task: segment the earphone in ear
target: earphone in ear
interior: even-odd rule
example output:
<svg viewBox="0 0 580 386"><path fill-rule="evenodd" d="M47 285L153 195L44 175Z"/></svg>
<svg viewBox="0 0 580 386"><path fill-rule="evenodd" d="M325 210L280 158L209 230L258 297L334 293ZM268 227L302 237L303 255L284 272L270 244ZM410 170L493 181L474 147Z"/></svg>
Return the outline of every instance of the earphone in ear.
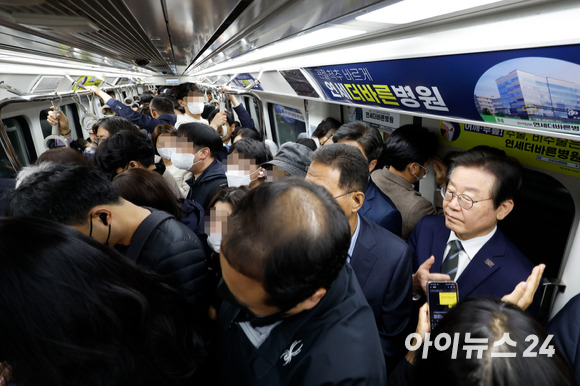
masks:
<svg viewBox="0 0 580 386"><path fill-rule="evenodd" d="M261 170L259 173L259 176L263 176L264 174L263 170L262 172Z"/></svg>
<svg viewBox="0 0 580 386"><path fill-rule="evenodd" d="M101 221L102 221L105 226L109 225L108 224L107 219L107 215L106 213L102 213L98 215L100 216L99 217Z"/></svg>

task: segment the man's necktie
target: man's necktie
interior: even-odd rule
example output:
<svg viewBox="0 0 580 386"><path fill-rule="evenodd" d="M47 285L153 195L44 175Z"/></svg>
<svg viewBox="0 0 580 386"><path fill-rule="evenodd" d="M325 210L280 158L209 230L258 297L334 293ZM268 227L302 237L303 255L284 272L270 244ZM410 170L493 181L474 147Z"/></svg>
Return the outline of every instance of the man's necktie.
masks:
<svg viewBox="0 0 580 386"><path fill-rule="evenodd" d="M459 240L453 240L449 242L450 248L442 265L441 273L448 274L451 278L451 280L454 280L457 273L459 257L459 253L463 250L462 246Z"/></svg>

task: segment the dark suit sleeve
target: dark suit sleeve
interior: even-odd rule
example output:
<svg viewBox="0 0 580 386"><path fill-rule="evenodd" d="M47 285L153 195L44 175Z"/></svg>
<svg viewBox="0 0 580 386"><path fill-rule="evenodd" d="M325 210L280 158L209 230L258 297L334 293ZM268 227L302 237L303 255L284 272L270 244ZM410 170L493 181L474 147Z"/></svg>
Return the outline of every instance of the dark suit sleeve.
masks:
<svg viewBox="0 0 580 386"><path fill-rule="evenodd" d="M241 102L238 106L234 107L234 111L235 111L240 121L242 128L249 128L255 130L256 130L254 121L253 120L248 112L245 108Z"/></svg>
<svg viewBox="0 0 580 386"><path fill-rule="evenodd" d="M420 264L418 261L417 254L416 254L418 242L418 236L424 219L419 220L419 221L409 237L407 242L411 250L412 262L412 273L416 272Z"/></svg>
<svg viewBox="0 0 580 386"><path fill-rule="evenodd" d="M379 224L384 228L390 231L396 235L400 237L402 230L402 219L401 215L399 211L390 211L382 218Z"/></svg>
<svg viewBox="0 0 580 386"><path fill-rule="evenodd" d="M412 297L412 278L411 250L407 245L401 244L404 246L398 259L396 259L396 264L392 268L392 274L389 280L389 284L383 298L381 309L381 316L382 322L379 328L379 333L388 368L393 368L404 352L404 340L411 317L413 304Z"/></svg>
<svg viewBox="0 0 580 386"><path fill-rule="evenodd" d="M137 112L133 110L128 106L117 100L112 97L107 103L115 113L122 117L126 118L130 120L141 128L146 130L150 133L152 133L157 125L167 123L174 124L174 123L163 121Z"/></svg>

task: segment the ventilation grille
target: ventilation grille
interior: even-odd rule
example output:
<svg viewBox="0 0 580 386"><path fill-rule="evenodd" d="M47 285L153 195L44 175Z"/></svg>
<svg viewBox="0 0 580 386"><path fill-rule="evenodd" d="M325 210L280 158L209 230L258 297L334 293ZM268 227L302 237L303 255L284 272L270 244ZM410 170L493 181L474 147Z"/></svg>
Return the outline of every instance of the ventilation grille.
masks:
<svg viewBox="0 0 580 386"><path fill-rule="evenodd" d="M30 93L34 94L49 93L53 92L57 89L61 82L65 78L56 76L42 76L36 83L31 90Z"/></svg>

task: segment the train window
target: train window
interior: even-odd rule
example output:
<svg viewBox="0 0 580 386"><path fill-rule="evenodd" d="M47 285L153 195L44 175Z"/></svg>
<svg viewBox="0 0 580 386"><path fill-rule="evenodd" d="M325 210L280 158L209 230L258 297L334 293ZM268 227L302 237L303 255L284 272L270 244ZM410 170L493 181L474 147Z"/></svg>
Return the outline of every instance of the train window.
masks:
<svg viewBox="0 0 580 386"><path fill-rule="evenodd" d="M29 127L26 121L23 117L14 117L5 119L3 121L9 139L22 166L26 166L37 160L36 154ZM9 159L4 148L0 146L0 177L5 178L13 178L16 176L16 172Z"/></svg>
<svg viewBox="0 0 580 386"><path fill-rule="evenodd" d="M269 110L270 122L272 129L273 140L280 145L286 142L295 141L300 133L306 132L305 119L301 112L297 109L292 108L276 104L269 104Z"/></svg>
<svg viewBox="0 0 580 386"><path fill-rule="evenodd" d="M243 97L243 102L246 108L246 109L250 114L252 119L253 119L256 130L260 131L261 133L261 124L259 110L259 105L256 100L256 99L252 97L246 96L247 97Z"/></svg>

